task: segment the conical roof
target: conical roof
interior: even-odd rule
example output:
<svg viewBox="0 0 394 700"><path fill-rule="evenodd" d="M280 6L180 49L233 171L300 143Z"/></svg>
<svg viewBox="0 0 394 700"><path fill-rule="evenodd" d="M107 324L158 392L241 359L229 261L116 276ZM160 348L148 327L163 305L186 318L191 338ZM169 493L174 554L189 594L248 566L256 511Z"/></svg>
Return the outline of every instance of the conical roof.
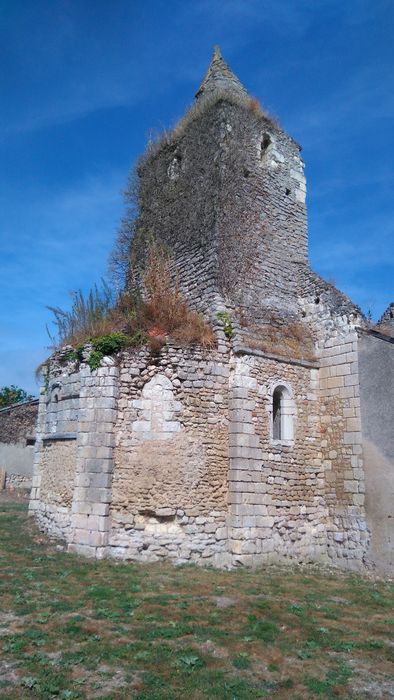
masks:
<svg viewBox="0 0 394 700"><path fill-rule="evenodd" d="M231 70L223 59L219 47L215 46L212 60L205 77L200 86L195 96L197 101L205 96L212 95L217 92L221 92L226 91L243 97L247 96L247 92L241 83Z"/></svg>

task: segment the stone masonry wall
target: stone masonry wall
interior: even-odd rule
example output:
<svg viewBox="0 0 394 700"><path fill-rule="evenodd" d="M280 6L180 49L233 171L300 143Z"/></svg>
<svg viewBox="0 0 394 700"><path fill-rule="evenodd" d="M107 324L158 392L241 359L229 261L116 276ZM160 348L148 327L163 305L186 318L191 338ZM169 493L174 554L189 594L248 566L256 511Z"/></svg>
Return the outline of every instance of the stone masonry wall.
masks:
<svg viewBox="0 0 394 700"><path fill-rule="evenodd" d="M73 496L76 459L76 440L57 440L51 441L49 440L44 443L40 466L41 471L40 494L41 500L47 504L56 507L70 509Z"/></svg>
<svg viewBox="0 0 394 700"><path fill-rule="evenodd" d="M30 402L12 406L0 410L0 443L11 444L26 445L26 439L29 437L34 437L38 411L38 399Z"/></svg>
<svg viewBox="0 0 394 700"><path fill-rule="evenodd" d="M178 562L210 563L217 566L254 565L283 560L303 562L329 559L339 565L355 568L361 564L369 536L365 523L362 454L360 435L358 374L355 331L346 319L320 338L321 367L308 361L277 361L256 351L252 354L232 353L223 341L216 350L206 351L167 346L156 356L146 349L124 351L116 358L105 358L100 369L92 371L83 362L77 373L71 363L53 371L46 396L41 397L37 435L36 463L30 507L43 530L67 541L69 549L93 557L111 556L124 559L153 561L166 556ZM274 387L283 386L287 396L285 409L293 430L278 441L272 431Z"/></svg>
<svg viewBox="0 0 394 700"><path fill-rule="evenodd" d="M35 434L38 411L38 399L0 409L0 468L4 469L6 473L5 487L10 490L20 488L27 489L31 487L33 468L33 462Z"/></svg>
<svg viewBox="0 0 394 700"><path fill-rule="evenodd" d="M269 120L257 116L253 111L223 102L217 109L217 116L220 126L219 151L220 189L218 198L217 229L220 287L236 307L241 307L244 315L255 324L263 322L273 311L283 317L294 316L298 313L294 264L307 259L306 187L303 162L300 156L300 148L292 139Z"/></svg>
<svg viewBox="0 0 394 700"><path fill-rule="evenodd" d="M113 358L103 358L101 367L92 372L87 364L82 364L80 370L80 390L77 435L77 451L75 485L71 510L71 533L68 538L69 550L88 556L99 558L105 556L110 527L110 517L111 489L113 465L113 451L115 440L115 432L114 428L117 414L119 368Z"/></svg>
<svg viewBox="0 0 394 700"><path fill-rule="evenodd" d="M11 491L18 489L24 489L28 492L30 490L32 481L31 477L23 474L16 474L7 472L5 480L5 489Z"/></svg>
<svg viewBox="0 0 394 700"><path fill-rule="evenodd" d="M55 357L51 364L51 375L45 392L40 398L36 435L32 488L29 509L36 516L39 526L53 536L63 539L69 538L71 525L71 506L74 490L74 483L76 464L76 439L77 435L80 379L72 363L64 364Z"/></svg>
<svg viewBox="0 0 394 700"><path fill-rule="evenodd" d="M222 564L226 561L228 464L228 365L225 352L172 348L167 348L155 359L143 349L138 353L124 353L121 359L118 410L111 507L112 531L109 544L111 555L131 559L154 560L166 556L181 561L202 561Z"/></svg>
<svg viewBox="0 0 394 700"><path fill-rule="evenodd" d="M133 248L138 263L143 263L147 242L152 235L164 242L172 252L179 282L182 292L193 306L209 314L210 309L214 306L219 292L217 274L218 262L215 239L216 202L218 196L219 176L215 161L218 145L218 124L209 111L193 122L176 139L163 143L155 152L144 159L138 168L139 184L139 217L136 223L136 233Z"/></svg>
<svg viewBox="0 0 394 700"><path fill-rule="evenodd" d="M259 356L239 356L234 358L230 379L230 522L230 546L235 564L255 565L275 561L289 560L302 562L313 561L324 557L326 540L325 533L326 509L324 499L324 481L320 456L318 378L316 369L292 363L281 363ZM275 386L285 386L291 396L289 410L293 436L291 440L274 440L272 433L272 396Z"/></svg>
<svg viewBox="0 0 394 700"><path fill-rule="evenodd" d="M345 335L328 340L322 352L320 375L321 417L321 440L326 490L325 496L332 522L328 528L328 553L332 560L344 567L359 568L365 554L369 537L365 515L365 478L364 474L360 409L360 393L357 351L357 332L351 332Z"/></svg>
<svg viewBox="0 0 394 700"><path fill-rule="evenodd" d="M307 321L314 324L318 340L317 345L320 366L319 375L321 457L324 470L325 494L329 517L327 524L327 542L328 554L332 562L344 568L358 569L362 565L369 542L369 536L365 512L365 486L360 409L360 383L358 361L357 326L365 324L360 310L332 286L310 272L309 277L309 287L304 288L302 302Z"/></svg>
<svg viewBox="0 0 394 700"><path fill-rule="evenodd" d="M219 308L224 299L232 306L241 306L258 322L272 307L286 315L297 312L295 262L307 260L306 186L299 146L268 119L244 104L233 103L230 97L206 105L194 120L186 117L187 126L176 130L143 160L139 168L139 217L137 221L134 251L138 261L144 256L144 241L153 234L165 242L171 250L181 289L193 306L209 313Z"/></svg>

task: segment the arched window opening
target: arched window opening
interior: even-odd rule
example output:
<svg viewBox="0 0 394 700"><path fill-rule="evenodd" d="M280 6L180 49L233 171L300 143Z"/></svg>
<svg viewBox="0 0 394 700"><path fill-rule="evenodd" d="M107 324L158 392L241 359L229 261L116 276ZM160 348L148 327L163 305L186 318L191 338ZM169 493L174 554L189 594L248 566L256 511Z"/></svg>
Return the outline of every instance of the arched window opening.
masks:
<svg viewBox="0 0 394 700"><path fill-rule="evenodd" d="M278 440L282 440L282 392L280 388L276 387L273 394L273 439Z"/></svg>
<svg viewBox="0 0 394 700"><path fill-rule="evenodd" d="M272 393L271 434L272 440L276 443L280 443L288 446L292 444L294 437L294 423L295 407L291 392L288 387L281 385L276 385Z"/></svg>

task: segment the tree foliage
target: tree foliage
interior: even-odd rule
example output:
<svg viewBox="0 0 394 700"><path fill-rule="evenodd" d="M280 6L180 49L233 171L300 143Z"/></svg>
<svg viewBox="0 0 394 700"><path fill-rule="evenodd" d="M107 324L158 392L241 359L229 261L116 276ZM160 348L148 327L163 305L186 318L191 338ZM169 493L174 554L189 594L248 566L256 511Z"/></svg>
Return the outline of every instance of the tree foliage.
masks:
<svg viewBox="0 0 394 700"><path fill-rule="evenodd" d="M9 386L5 386L0 389L0 409L14 404L19 403L33 399L34 397L21 388L14 385Z"/></svg>
<svg viewBox="0 0 394 700"><path fill-rule="evenodd" d="M135 231L139 208L139 187L138 178L134 168L129 174L126 188L124 192L124 200L126 205L126 209L117 232L114 246L109 258L109 272L115 287L118 292L124 290L132 265L132 242L135 235Z"/></svg>

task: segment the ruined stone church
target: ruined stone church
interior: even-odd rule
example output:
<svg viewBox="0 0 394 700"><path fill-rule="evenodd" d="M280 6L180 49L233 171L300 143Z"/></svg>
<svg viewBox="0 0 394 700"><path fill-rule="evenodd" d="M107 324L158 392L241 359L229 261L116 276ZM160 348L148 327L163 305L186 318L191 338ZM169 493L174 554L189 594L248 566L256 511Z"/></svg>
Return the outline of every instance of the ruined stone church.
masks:
<svg viewBox="0 0 394 700"><path fill-rule="evenodd" d="M215 347L181 347L170 340L154 355L148 347L130 348L103 360L98 369L66 359L60 351L51 358L47 385L40 401L30 508L42 529L66 542L68 550L89 556L153 562L166 557L177 563L201 563L220 567L262 565L273 562L322 562L353 569L371 568L394 573L394 407L394 306L390 305L379 324L372 330L357 305L311 270L308 259L306 184L300 146L259 107L216 51L191 108L175 129L150 148L139 165L138 250L143 257L144 231L159 237L169 247L178 282L187 302L211 323L216 339Z"/></svg>

